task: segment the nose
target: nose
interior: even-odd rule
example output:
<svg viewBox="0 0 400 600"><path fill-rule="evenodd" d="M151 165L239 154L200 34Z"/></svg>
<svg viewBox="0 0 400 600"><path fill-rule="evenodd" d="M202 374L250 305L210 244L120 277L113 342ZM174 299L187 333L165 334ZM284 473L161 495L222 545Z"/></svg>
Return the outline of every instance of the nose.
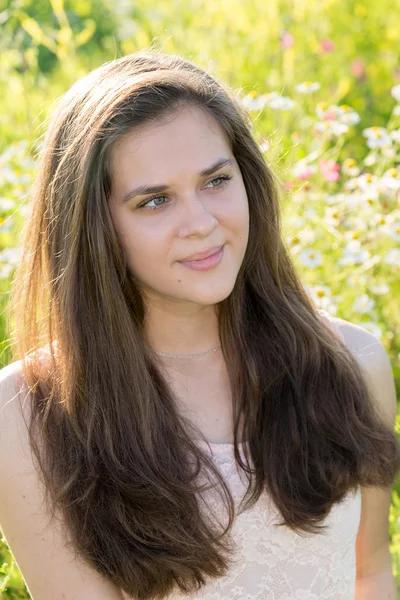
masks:
<svg viewBox="0 0 400 600"><path fill-rule="evenodd" d="M198 235L204 237L209 235L215 228L218 224L218 220L207 207L208 206L195 195L182 202L182 208L180 214L181 223L179 229L179 235L182 237L186 237L192 235Z"/></svg>

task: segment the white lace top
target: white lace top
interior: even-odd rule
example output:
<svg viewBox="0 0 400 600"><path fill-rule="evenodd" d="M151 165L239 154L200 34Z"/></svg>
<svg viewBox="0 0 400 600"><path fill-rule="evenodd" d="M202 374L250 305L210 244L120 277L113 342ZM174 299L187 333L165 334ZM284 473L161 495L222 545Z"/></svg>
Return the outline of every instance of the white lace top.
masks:
<svg viewBox="0 0 400 600"><path fill-rule="evenodd" d="M265 493L252 508L236 516L233 526L232 533L237 548L235 557L236 565L225 577L210 582L199 592L189 595L177 592L169 596L169 600L282 600L354 600L355 588L355 542L359 525L361 509L361 495L359 487L357 492L348 494L343 502L334 506L324 523L329 527L321 534L297 534L284 527L273 527L283 519ZM212 457L230 487L236 506L244 495L247 483L245 475L236 468L233 453L233 445L212 443L211 448ZM337 321L327 313L321 311L329 320L341 337ZM210 506L217 514L219 510L218 504L213 505L210 495ZM210 454L210 450L204 442L198 441L202 448ZM239 445L242 454L243 444Z"/></svg>

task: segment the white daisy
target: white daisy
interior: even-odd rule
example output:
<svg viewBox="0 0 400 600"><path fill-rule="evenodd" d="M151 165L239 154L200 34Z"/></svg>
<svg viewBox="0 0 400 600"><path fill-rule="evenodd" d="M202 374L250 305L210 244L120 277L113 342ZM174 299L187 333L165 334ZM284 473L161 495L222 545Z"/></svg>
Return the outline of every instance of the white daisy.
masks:
<svg viewBox="0 0 400 600"><path fill-rule="evenodd" d="M353 240L348 243L344 249L342 256L337 262L341 265L350 265L361 264L365 262L370 256L370 252L367 250L362 250L361 245L358 240Z"/></svg>
<svg viewBox="0 0 400 600"><path fill-rule="evenodd" d="M320 132L338 136L344 133L348 132L349 128L346 124L341 123L338 121L330 120L325 121L320 121L315 123L315 129Z"/></svg>
<svg viewBox="0 0 400 600"><path fill-rule="evenodd" d="M385 172L381 178L381 184L385 187L394 190L400 189L400 168L391 168Z"/></svg>
<svg viewBox="0 0 400 600"><path fill-rule="evenodd" d="M364 173L356 178L356 181L359 188L360 189L365 192L371 193L375 192L379 190L379 177L369 172Z"/></svg>
<svg viewBox="0 0 400 600"><path fill-rule="evenodd" d="M367 295L369 294L364 293L359 296L355 301L352 308L353 311L356 312L364 314L369 312L373 309L376 304L376 302Z"/></svg>
<svg viewBox="0 0 400 600"><path fill-rule="evenodd" d="M296 102L289 98L284 96L280 96L278 95L275 97L267 99L267 105L271 108L279 110L290 110L295 106Z"/></svg>
<svg viewBox="0 0 400 600"><path fill-rule="evenodd" d="M318 90L322 86L317 82L306 81L304 82L299 84L295 86L295 90L299 92L299 93L308 94Z"/></svg>
<svg viewBox="0 0 400 600"><path fill-rule="evenodd" d="M392 248L394 249L389 250L383 258L383 262L387 264L391 264L396 266L400 266L400 250L398 249Z"/></svg>
<svg viewBox="0 0 400 600"><path fill-rule="evenodd" d="M370 290L373 294L378 295L385 295L390 291L390 287L385 283L380 283L382 284L370 285Z"/></svg>
<svg viewBox="0 0 400 600"><path fill-rule="evenodd" d="M320 266L322 263L322 254L318 250L306 249L299 253L299 258L301 263L308 268L312 268Z"/></svg>
<svg viewBox="0 0 400 600"><path fill-rule="evenodd" d="M241 99L241 102L244 107L249 110L259 110L263 109L266 103L266 95L259 95L256 91L251 92Z"/></svg>
<svg viewBox="0 0 400 600"><path fill-rule="evenodd" d="M390 136L396 143L400 143L400 129L395 129L397 130L392 130L389 134Z"/></svg>
<svg viewBox="0 0 400 600"><path fill-rule="evenodd" d="M391 94L394 99L398 102L400 102L400 84L398 84L391 89Z"/></svg>

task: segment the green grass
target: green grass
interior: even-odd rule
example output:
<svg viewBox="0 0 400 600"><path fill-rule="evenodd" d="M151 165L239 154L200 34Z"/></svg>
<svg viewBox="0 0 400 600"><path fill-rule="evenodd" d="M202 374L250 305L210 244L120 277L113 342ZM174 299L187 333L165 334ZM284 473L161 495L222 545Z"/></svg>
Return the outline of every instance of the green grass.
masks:
<svg viewBox="0 0 400 600"><path fill-rule="evenodd" d="M398 39L400 12L392 10L391 0L352 2L348 0L305 0L294 3L258 0L248 3L237 0L171 2L143 0L139 4L84 0L20 1L18 5L0 1L1 50L0 55L0 82L3 96L0 114L0 335L3 366L11 360L6 322L7 302L13 266L18 259L18 241L36 168L35 150L54 101L80 76L104 62L149 46L184 55L232 86L238 97L250 107L255 98L275 92L295 103L266 95L262 108L251 110L255 137L284 186L282 205L285 240L308 290L319 305L331 313L367 328L382 341L391 359L398 398L400 394L400 317L397 300L400 296L399 257L400 198L397 183L400 179L399 161L400 95L396 87L400 82ZM0 599L24 599L30 596L4 537L0 542ZM393 487L390 515L390 545L395 576L400 590L400 480ZM353 120L347 131L332 135L321 132L327 113L336 113L333 123L337 126L352 114ZM305 94L297 86L311 79L319 89ZM386 139L388 144L378 148L370 147Z"/></svg>

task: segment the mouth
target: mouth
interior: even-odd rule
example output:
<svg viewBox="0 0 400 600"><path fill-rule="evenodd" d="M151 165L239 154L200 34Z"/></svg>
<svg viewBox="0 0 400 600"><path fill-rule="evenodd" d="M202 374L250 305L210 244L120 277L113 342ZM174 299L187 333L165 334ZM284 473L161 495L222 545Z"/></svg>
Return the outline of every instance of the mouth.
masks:
<svg viewBox="0 0 400 600"><path fill-rule="evenodd" d="M211 248L209 248L203 251L189 256L177 262L191 262L199 260L203 260L212 256L219 252L223 246L221 244L220 246L216 246Z"/></svg>
<svg viewBox="0 0 400 600"><path fill-rule="evenodd" d="M210 255L206 258L196 260L184 261L180 261L180 264L187 268L193 269L197 271L207 271L216 268L220 264L223 259L224 250L225 244L217 251Z"/></svg>

